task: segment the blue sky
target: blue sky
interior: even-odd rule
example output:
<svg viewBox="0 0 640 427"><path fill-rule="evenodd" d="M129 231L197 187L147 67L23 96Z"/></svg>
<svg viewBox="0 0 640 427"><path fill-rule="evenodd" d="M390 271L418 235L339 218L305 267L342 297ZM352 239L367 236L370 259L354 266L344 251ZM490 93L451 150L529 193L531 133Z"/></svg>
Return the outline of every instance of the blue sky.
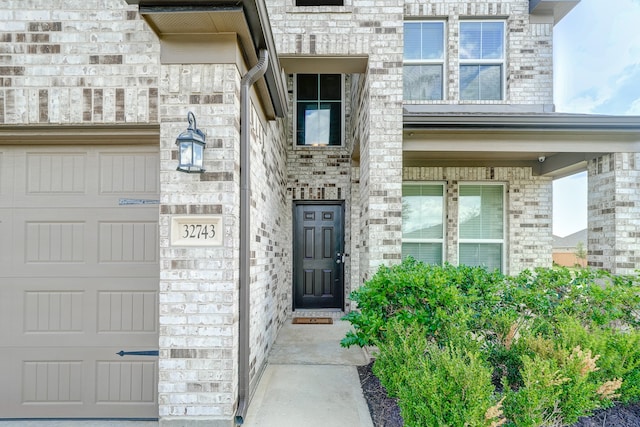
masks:
<svg viewBox="0 0 640 427"><path fill-rule="evenodd" d="M581 0L576 7L554 27L554 91L556 112L620 115L640 115L640 0ZM553 230L555 235L564 236L585 228L587 223L587 193L586 172L554 181L554 213Z"/></svg>

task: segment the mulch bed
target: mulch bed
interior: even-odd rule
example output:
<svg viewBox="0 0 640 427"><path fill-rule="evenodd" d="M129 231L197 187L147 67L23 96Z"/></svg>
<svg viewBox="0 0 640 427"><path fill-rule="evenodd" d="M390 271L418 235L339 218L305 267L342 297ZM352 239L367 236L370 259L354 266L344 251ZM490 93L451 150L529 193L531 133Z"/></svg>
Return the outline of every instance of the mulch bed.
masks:
<svg viewBox="0 0 640 427"><path fill-rule="evenodd" d="M373 362L366 365L357 367L361 385L373 422L374 427L403 427L403 421L396 399L388 397L386 390L371 370ZM582 418L571 427L640 427L640 403L631 405L618 405L608 409L595 412L592 416Z"/></svg>
<svg viewBox="0 0 640 427"><path fill-rule="evenodd" d="M372 369L373 361L367 365L357 367L358 372L363 393L371 415L374 427L403 427L403 420L400 414L400 410L395 399L388 397L386 390L381 384L378 378L373 374Z"/></svg>

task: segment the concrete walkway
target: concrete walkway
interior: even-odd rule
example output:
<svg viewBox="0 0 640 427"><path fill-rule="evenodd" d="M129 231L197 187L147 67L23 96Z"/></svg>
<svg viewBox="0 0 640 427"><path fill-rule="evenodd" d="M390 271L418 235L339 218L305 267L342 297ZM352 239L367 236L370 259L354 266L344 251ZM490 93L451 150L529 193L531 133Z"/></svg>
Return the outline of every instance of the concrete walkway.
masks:
<svg viewBox="0 0 640 427"><path fill-rule="evenodd" d="M339 342L350 328L350 323L338 320L332 325L292 325L290 319L282 328L270 353L267 366L249 407L243 427L373 427L366 403L362 394L356 366L367 364L368 360L363 350L359 348L342 349Z"/></svg>

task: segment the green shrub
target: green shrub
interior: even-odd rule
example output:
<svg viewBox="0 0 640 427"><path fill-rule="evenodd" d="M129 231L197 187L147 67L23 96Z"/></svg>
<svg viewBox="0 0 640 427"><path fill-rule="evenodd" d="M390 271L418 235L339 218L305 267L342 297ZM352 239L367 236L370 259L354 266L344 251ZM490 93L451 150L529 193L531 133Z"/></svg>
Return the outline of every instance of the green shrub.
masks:
<svg viewBox="0 0 640 427"><path fill-rule="evenodd" d="M525 355L522 359L522 385L516 392L505 383L505 393L504 410L506 418L519 427L527 427L559 425L562 417L559 407L562 394L561 386L567 379L561 376L560 371L555 361L536 356L532 358Z"/></svg>
<svg viewBox="0 0 640 427"><path fill-rule="evenodd" d="M496 290L502 280L500 273L490 273L481 268L473 267L433 266L418 262L408 256L401 264L390 267L382 266L365 286L351 293L350 298L357 304L358 310L350 312L344 319L351 322L355 330L348 333L341 343L343 346L360 345L358 346L377 345L384 337L387 322L394 317L405 323L416 321L424 326L428 334L442 336L451 331L456 334L461 331L470 329L473 323L480 325L499 300Z"/></svg>
<svg viewBox="0 0 640 427"><path fill-rule="evenodd" d="M608 273L586 269L573 272L565 268L539 269L508 277L476 267L429 266L407 258L401 264L391 267L381 267L371 280L350 296L360 309L346 316L355 329L342 340L341 345L377 345L381 351L373 369L390 393L397 398L407 425L424 426L439 425L501 425L506 419L485 419L487 408L499 409L496 399L503 395L504 412L510 424L518 426L537 426L573 422L597 408L611 406L615 398L625 402L640 402L640 282L637 277L612 275Z"/></svg>
<svg viewBox="0 0 640 427"><path fill-rule="evenodd" d="M374 371L388 391L399 398L399 405L405 425L418 427L431 426L489 426L492 420L487 420L485 415L490 407L495 404L491 379L491 369L481 358L479 353L449 345L442 347L435 342L427 340L425 328L420 324L405 325L396 320L391 322L386 341L380 346L380 353L374 365Z"/></svg>
<svg viewBox="0 0 640 427"><path fill-rule="evenodd" d="M559 317L557 324L558 341L567 348L573 348L578 347L592 349L593 353L600 356L598 360L598 370L593 374L595 383L601 384L617 378L623 379L619 394L619 400L624 403L640 402L640 330L636 329L621 331L610 328L586 328L577 319L567 316Z"/></svg>

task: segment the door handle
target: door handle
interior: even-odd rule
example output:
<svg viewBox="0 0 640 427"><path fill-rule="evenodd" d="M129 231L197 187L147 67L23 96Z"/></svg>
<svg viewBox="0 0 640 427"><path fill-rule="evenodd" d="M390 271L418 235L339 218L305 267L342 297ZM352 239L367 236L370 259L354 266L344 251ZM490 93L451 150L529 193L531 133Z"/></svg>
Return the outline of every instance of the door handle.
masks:
<svg viewBox="0 0 640 427"><path fill-rule="evenodd" d="M120 350L122 351L115 353L123 358L125 355L138 356L158 356L159 354L159 350L137 351L126 351Z"/></svg>
<svg viewBox="0 0 640 427"><path fill-rule="evenodd" d="M348 255L348 254L337 252L336 255L336 263L339 264L344 263L345 259Z"/></svg>

